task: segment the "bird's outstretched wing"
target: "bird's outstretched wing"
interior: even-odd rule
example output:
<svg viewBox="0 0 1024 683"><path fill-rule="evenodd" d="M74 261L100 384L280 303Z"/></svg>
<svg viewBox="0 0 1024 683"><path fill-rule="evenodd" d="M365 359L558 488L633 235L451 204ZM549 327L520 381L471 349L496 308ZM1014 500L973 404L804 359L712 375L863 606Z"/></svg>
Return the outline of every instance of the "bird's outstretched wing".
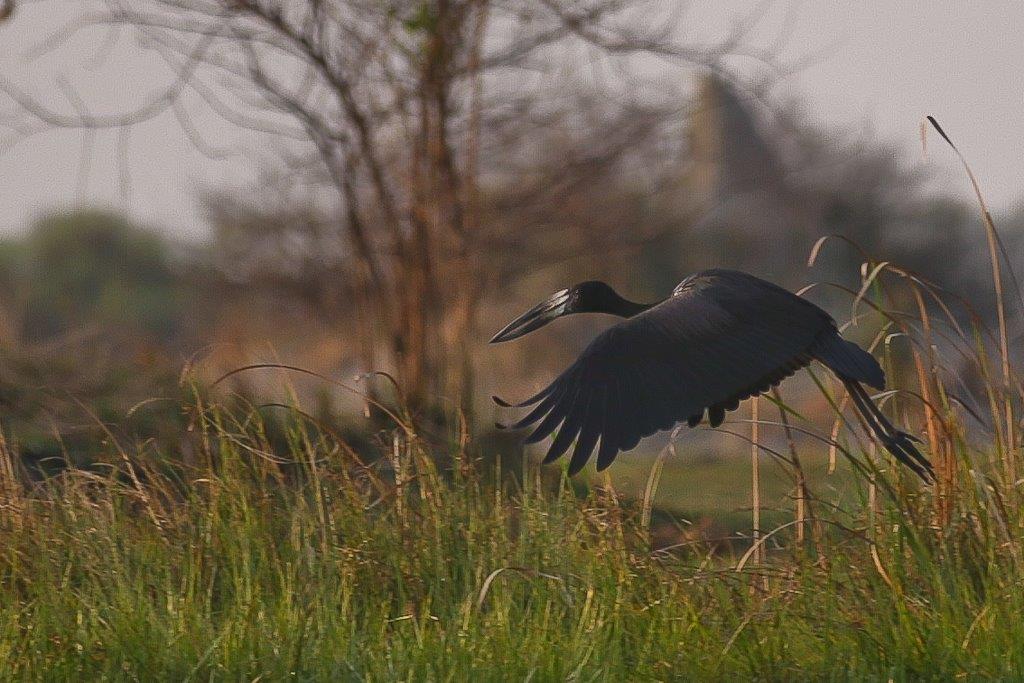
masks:
<svg viewBox="0 0 1024 683"><path fill-rule="evenodd" d="M568 471L573 474L583 468L598 442L597 468L606 468L619 452L635 447L640 439L685 420L693 427L706 415L713 427L721 423L725 411L735 409L742 399L763 392L811 361L819 339L836 337L835 325L828 314L804 299L758 278L733 271L705 271L684 281L671 298L602 332L560 376L526 404L534 407L514 428L536 425L526 442L535 442L556 433L544 462L556 460L575 443ZM882 382L880 368L877 379L854 377L875 384Z"/></svg>

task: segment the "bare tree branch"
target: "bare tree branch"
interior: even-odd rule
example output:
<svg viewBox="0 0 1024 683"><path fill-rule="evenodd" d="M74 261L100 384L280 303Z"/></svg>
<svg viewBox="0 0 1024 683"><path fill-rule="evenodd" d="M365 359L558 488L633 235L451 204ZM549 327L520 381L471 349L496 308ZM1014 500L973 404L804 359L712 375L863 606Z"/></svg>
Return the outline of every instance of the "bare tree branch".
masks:
<svg viewBox="0 0 1024 683"><path fill-rule="evenodd" d="M87 67L101 69L128 33L166 65L172 77L157 93L126 112L98 112L66 81L58 81L69 104L66 110L50 107L2 75L0 92L18 111L0 121L6 130L0 150L52 128L82 132L84 185L94 132L116 130L122 196L130 195L129 148L133 127L167 113L201 156L219 160L247 153L242 143L217 140L213 124L251 133L252 153L275 162L260 170L260 193L278 220L257 220L234 206L236 217L214 210L222 246L238 259L229 276L281 286L292 277L296 294L330 309L325 316L355 310L370 341L365 362L377 362L386 347L412 397L465 394L472 372L466 357L482 290L495 279L521 272L540 247L549 263L599 253L614 244L638 249L664 232L662 224L629 231L611 225L614 201L651 201L658 188L624 190L619 175L628 169L649 166L658 155L652 141L681 109L672 90L656 86L634 66L642 60L726 73L725 59L739 54L775 68L774 51L751 49L747 43L766 6L759 4L719 44L697 45L681 40L682 11L651 12L634 0L402 0L383 5L375 0L146 0L130 4L111 0L106 11L85 11L32 48L30 59L58 50L89 27L106 27ZM587 99L574 96L577 85L552 78L551 64L569 61L575 50L584 55L577 65L597 76ZM604 191L605 216L584 215L584 197ZM580 130L591 136L586 155L571 150ZM596 236L587 219L608 228ZM294 196L296 211L285 206Z"/></svg>

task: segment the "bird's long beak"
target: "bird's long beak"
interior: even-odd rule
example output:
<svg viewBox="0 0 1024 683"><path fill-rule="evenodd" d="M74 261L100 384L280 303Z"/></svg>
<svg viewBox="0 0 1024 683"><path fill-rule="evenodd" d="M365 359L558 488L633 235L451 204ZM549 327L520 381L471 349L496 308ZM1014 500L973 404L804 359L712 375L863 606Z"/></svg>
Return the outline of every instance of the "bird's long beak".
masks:
<svg viewBox="0 0 1024 683"><path fill-rule="evenodd" d="M538 304L514 320L493 336L489 343L499 343L517 338L535 330L545 325L568 312L568 305L570 298L570 290L564 289L553 294L546 300Z"/></svg>

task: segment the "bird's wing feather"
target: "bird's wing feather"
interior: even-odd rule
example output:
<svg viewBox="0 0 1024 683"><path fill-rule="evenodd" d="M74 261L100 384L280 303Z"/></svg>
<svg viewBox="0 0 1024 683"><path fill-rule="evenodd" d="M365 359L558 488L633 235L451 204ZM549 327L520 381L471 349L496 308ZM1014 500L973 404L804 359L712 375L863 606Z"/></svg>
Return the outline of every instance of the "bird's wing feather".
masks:
<svg viewBox="0 0 1024 683"><path fill-rule="evenodd" d="M713 419L747 396L762 392L810 360L811 348L822 333L834 333L834 323L821 309L785 290L748 275L726 271L708 271L687 281L673 297L602 332L542 394L544 400L518 426L541 421L528 440L533 442L557 432L546 462L561 456L576 440L570 466L572 474L582 468L600 439L598 466L607 467L618 452L634 447L641 438L711 409Z"/></svg>

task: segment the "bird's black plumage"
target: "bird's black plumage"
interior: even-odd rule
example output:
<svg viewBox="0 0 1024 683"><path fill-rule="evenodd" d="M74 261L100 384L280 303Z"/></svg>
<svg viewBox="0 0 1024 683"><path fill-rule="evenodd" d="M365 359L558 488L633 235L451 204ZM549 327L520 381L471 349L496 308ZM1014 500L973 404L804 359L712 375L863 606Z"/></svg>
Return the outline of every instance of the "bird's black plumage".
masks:
<svg viewBox="0 0 1024 683"><path fill-rule="evenodd" d="M602 283L588 283L557 293L503 329L492 341L503 341L531 331L562 315L584 311L607 312L627 318L598 335L569 367L540 393L518 406L533 406L514 428L534 427L526 442L536 442L554 434L545 462L552 462L571 448L570 474L580 471L597 446L598 470L607 467L619 452L633 449L642 438L684 421L693 428L705 418L714 428L746 398L763 393L815 359L830 368L846 386L860 415L886 448L923 478L931 477L931 467L906 434L895 429L873 403L860 382L881 390L885 383L883 370L871 355L839 335L834 319L814 304L782 288L748 274L726 270L707 270L689 277L678 285L670 298L651 306L625 301Z"/></svg>

